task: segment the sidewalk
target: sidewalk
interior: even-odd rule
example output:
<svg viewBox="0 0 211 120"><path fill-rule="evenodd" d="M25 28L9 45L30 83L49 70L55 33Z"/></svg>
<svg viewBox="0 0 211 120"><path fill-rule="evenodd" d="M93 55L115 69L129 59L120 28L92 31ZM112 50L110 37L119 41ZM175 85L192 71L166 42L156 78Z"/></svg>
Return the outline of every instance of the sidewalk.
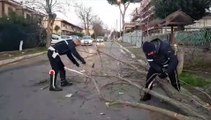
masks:
<svg viewBox="0 0 211 120"><path fill-rule="evenodd" d="M46 53L46 48L35 48L31 49L27 49L22 51L12 51L0 52L0 66L15 62L20 60L29 58L41 55Z"/></svg>

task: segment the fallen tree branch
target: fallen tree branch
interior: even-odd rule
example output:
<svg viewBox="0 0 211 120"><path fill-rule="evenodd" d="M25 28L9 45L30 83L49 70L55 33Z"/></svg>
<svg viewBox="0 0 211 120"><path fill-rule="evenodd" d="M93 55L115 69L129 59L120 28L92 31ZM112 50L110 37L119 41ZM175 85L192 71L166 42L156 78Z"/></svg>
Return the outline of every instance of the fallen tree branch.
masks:
<svg viewBox="0 0 211 120"><path fill-rule="evenodd" d="M125 79L119 76L117 77L116 75L115 77L123 81L127 82L133 86L137 87L138 89L143 90L143 91L148 93L156 97L169 103L177 107L183 112L191 116L195 116L202 119L206 120L207 119L203 116L194 111L194 109L192 108L193 107L187 104L181 103L175 100L170 98L157 93L158 92L156 92L152 90L147 89L137 84L132 82L132 81Z"/></svg>

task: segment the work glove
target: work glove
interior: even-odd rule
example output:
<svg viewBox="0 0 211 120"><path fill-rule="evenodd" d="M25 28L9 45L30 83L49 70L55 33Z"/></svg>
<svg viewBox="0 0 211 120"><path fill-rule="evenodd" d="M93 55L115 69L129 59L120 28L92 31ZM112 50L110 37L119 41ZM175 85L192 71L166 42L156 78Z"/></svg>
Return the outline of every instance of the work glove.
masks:
<svg viewBox="0 0 211 120"><path fill-rule="evenodd" d="M163 73L160 73L159 77L162 79L166 78L168 75L166 72L161 72Z"/></svg>
<svg viewBox="0 0 211 120"><path fill-rule="evenodd" d="M81 63L85 65L87 63L84 61Z"/></svg>
<svg viewBox="0 0 211 120"><path fill-rule="evenodd" d="M80 65L78 63L74 64L78 67L80 67Z"/></svg>

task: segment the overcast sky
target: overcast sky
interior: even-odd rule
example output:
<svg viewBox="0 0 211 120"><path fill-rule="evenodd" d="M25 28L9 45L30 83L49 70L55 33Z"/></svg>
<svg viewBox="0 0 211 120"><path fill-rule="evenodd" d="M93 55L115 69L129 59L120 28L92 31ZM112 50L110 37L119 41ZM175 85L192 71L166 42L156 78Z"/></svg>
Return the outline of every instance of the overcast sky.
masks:
<svg viewBox="0 0 211 120"><path fill-rule="evenodd" d="M92 13L93 13L100 17L100 18L103 22L108 28L109 29L115 29L119 30L120 27L119 26L120 14L118 6L114 5L110 5L107 1L108 0L67 0L69 1L71 5L73 5L76 3L81 4L81 2L84 6L88 7L92 7ZM71 23L75 24L76 25L81 25L81 21L80 20L75 13L75 8L72 6L71 6L70 7L66 9L67 10L62 13L57 13L58 18L64 19ZM128 22L130 21L131 17L131 13L135 8L140 6L140 3L136 3L138 4L130 4L130 5L127 11L125 21ZM64 0L58 0L61 1L66 1ZM22 0L17 0L20 1Z"/></svg>
<svg viewBox="0 0 211 120"><path fill-rule="evenodd" d="M71 0L74 1L70 3L76 3L80 4L81 2L84 6L88 7L92 7L92 10L94 14L98 15L105 25L110 29L118 29L119 31L119 24L120 14L118 6L114 5L110 5L107 1L108 0ZM74 7L71 7L69 10L69 12L66 11L66 15L59 13L58 12L58 17L67 19L70 22L77 25L80 25L81 21L80 21L75 13L75 11ZM131 12L137 7L141 5L139 4L131 4L128 9L126 15L126 22L129 22L131 18Z"/></svg>

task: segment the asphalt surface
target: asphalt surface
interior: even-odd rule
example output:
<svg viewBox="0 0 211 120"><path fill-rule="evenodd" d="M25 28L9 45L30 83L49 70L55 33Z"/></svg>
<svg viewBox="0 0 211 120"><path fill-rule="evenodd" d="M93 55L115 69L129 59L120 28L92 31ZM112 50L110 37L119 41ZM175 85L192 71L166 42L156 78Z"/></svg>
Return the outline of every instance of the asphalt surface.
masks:
<svg viewBox="0 0 211 120"><path fill-rule="evenodd" d="M59 92L52 92L48 90L49 78L48 71L50 70L50 66L46 54L28 59L25 59L5 66L1 66L0 71L0 120L162 120L167 120L168 118L155 113L140 109L123 106L116 106L108 107L105 105L105 101L100 100L94 85L90 80L85 77L72 72L67 71L67 78L73 82L73 86L63 88L63 91ZM96 48L94 44L93 46L83 46L77 48L79 52L85 59L87 63L86 65L82 65L78 68L71 63L66 56L61 57L66 67L80 71L85 71L85 73L96 79L100 87L117 79L102 77L106 75L114 75L130 73L131 71L117 61L105 55L96 54ZM102 89L101 93L112 99L119 99L138 102L139 98L139 91L133 87L122 84L115 84ZM118 59L123 60L129 63L134 63L133 59L120 49L120 47L114 43L107 42L102 45L99 49ZM69 94L73 95L70 97L64 97ZM61 81L57 80L58 84Z"/></svg>

